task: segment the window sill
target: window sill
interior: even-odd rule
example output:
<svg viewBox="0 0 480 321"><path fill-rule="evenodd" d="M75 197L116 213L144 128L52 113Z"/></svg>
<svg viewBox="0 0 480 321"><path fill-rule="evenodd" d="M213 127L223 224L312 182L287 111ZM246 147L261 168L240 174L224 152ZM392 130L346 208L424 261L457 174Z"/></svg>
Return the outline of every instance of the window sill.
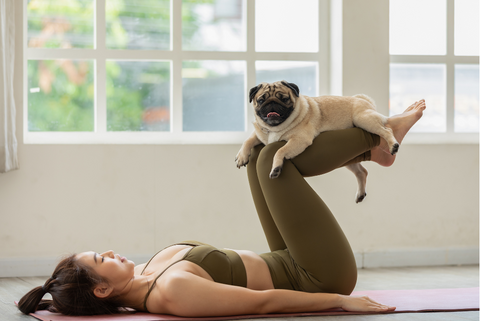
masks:
<svg viewBox="0 0 480 321"><path fill-rule="evenodd" d="M193 144L197 145L212 144L242 144L249 136L251 132L185 132L181 133L163 132L110 132L104 133L82 132L28 132L24 134L24 144L65 144L69 145L80 144L89 144L93 145L108 144L166 145L179 144ZM458 133L454 134L440 133L409 133L402 144L479 144L479 133Z"/></svg>
<svg viewBox="0 0 480 321"><path fill-rule="evenodd" d="M89 144L93 145L108 144L114 144L159 145L184 144L194 144L198 145L205 144L242 144L248 137L250 133L244 132L185 132L181 133L163 132L109 132L105 133L83 132L26 132L24 135L24 144L65 144L69 145L76 144Z"/></svg>

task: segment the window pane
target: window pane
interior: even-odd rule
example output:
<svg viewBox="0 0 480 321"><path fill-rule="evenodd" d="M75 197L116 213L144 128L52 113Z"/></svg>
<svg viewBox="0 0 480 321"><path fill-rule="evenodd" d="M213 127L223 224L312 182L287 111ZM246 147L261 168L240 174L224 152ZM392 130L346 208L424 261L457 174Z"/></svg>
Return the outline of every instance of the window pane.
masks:
<svg viewBox="0 0 480 321"><path fill-rule="evenodd" d="M245 73L246 65L244 61L184 61L182 73L183 83L183 131L245 131L245 98L247 94L245 90Z"/></svg>
<svg viewBox="0 0 480 321"><path fill-rule="evenodd" d="M390 54L409 55L446 55L446 0L390 0Z"/></svg>
<svg viewBox="0 0 480 321"><path fill-rule="evenodd" d="M94 63L90 61L52 60L28 60L28 131L94 131Z"/></svg>
<svg viewBox="0 0 480 321"><path fill-rule="evenodd" d="M455 65L455 132L479 132L479 65Z"/></svg>
<svg viewBox="0 0 480 321"><path fill-rule="evenodd" d="M28 24L28 46L42 48L94 48L94 8L95 2L91 0L61 1L55 0L28 0L27 8Z"/></svg>
<svg viewBox="0 0 480 321"><path fill-rule="evenodd" d="M267 52L318 52L319 48L319 20L318 13L319 9L317 0L256 0L255 25L255 46L256 51Z"/></svg>
<svg viewBox="0 0 480 321"><path fill-rule="evenodd" d="M454 33L455 47L454 51L456 55L479 55L479 0L455 0L455 18L455 31Z"/></svg>
<svg viewBox="0 0 480 321"><path fill-rule="evenodd" d="M144 61L107 61L106 67L107 75L107 131L170 131L170 62L158 61L160 62Z"/></svg>
<svg viewBox="0 0 480 321"><path fill-rule="evenodd" d="M416 101L425 99L427 107L427 111L420 120L416 123L412 129L413 132L446 132L446 67L442 64L390 64L390 116L402 113L406 108Z"/></svg>
<svg viewBox="0 0 480 321"><path fill-rule="evenodd" d="M269 83L284 80L296 84L299 88L301 93L308 96L317 96L317 78L318 80L317 74L318 64L315 62L280 61L279 61L256 61L256 76L257 84L263 82L267 82Z"/></svg>
<svg viewBox="0 0 480 321"><path fill-rule="evenodd" d="M119 49L141 49L145 50L149 49L166 50L170 50L170 0L106 0L106 42L108 48Z"/></svg>
<svg viewBox="0 0 480 321"><path fill-rule="evenodd" d="M245 0L183 0L182 5L182 44L184 50L215 51L246 51L246 35Z"/></svg>

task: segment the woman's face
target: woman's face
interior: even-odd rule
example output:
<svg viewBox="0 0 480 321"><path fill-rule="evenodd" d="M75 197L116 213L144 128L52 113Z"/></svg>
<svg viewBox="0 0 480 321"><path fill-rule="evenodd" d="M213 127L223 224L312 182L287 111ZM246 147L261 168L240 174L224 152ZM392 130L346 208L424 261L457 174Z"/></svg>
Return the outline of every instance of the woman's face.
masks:
<svg viewBox="0 0 480 321"><path fill-rule="evenodd" d="M134 262L129 260L110 250L106 252L98 254L98 253L91 251L77 254L76 259L89 266L100 276L107 280L110 286L114 287L114 292L121 292L132 279L134 275L134 269L135 265Z"/></svg>

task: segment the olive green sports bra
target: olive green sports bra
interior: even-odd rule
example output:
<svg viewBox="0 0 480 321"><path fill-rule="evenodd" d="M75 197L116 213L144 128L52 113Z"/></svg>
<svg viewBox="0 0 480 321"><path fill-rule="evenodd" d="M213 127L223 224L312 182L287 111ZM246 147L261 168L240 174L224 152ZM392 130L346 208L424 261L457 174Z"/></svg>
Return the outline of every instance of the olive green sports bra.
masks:
<svg viewBox="0 0 480 321"><path fill-rule="evenodd" d="M165 271L173 265L181 261L185 260L196 264L205 270L212 278L216 282L231 285L246 287L247 285L247 279L245 267L241 258L235 251L226 249L220 250L210 245L195 241L185 241L187 242L176 243L169 246L168 247L176 245L187 245L192 247L182 258L174 262L165 268L155 279L151 287L149 288L144 300L144 309L148 312L146 302L158 279ZM157 254L164 250L164 249L155 254L147 263L141 273L142 276L148 265Z"/></svg>

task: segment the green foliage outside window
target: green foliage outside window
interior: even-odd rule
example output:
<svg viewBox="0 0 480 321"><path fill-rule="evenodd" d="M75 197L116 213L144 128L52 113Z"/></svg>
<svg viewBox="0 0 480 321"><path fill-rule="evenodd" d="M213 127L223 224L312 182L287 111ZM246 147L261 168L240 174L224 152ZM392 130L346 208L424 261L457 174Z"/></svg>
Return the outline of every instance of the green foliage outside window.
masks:
<svg viewBox="0 0 480 321"><path fill-rule="evenodd" d="M93 60L29 60L28 65L28 127L30 131L94 131L95 86L94 81L95 66ZM136 62L129 64L108 60L106 64L107 130L114 131L169 130L168 121L170 106L170 63L160 63ZM70 48L91 49L95 47L94 23L95 1L89 0L29 0L27 5L28 19L28 46L32 48ZM106 48L136 50L140 49L170 50L170 0L106 0ZM184 9L181 17L187 23L195 25L198 17L192 10ZM145 121L152 114L161 114L160 126L146 126ZM183 32L183 37L192 37L197 30L189 28L188 32ZM213 3L214 0L190 1L188 3L197 2L203 4Z"/></svg>

